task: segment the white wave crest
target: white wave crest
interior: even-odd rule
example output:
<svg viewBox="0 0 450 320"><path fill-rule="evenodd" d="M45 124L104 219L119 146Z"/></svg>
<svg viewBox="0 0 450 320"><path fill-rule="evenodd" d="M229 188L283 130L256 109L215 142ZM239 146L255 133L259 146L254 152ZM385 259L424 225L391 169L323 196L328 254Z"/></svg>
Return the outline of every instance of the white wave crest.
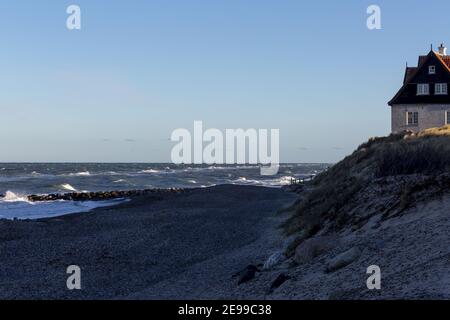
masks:
<svg viewBox="0 0 450 320"><path fill-rule="evenodd" d="M289 176L285 176L281 177L277 182L276 180L277 184L282 185L287 185L291 184L291 181L295 181L296 179L295 177Z"/></svg>
<svg viewBox="0 0 450 320"><path fill-rule="evenodd" d="M159 173L160 171L153 169L149 169L145 170L142 170L138 172L141 173L147 173L145 174L150 173Z"/></svg>
<svg viewBox="0 0 450 320"><path fill-rule="evenodd" d="M69 176L89 176L91 175L89 171L81 171L83 172L71 173L70 172Z"/></svg>
<svg viewBox="0 0 450 320"><path fill-rule="evenodd" d="M61 184L60 187L61 188L65 190L76 192L78 192L78 190L74 188L74 187L67 183L65 184Z"/></svg>
<svg viewBox="0 0 450 320"><path fill-rule="evenodd" d="M113 206L130 200L126 199L119 199L100 201L62 201L64 200L39 202L12 201L8 202L0 200L0 218L13 219L15 218L20 219L34 219L60 216L73 213L82 212L88 212L96 208Z"/></svg>
<svg viewBox="0 0 450 320"><path fill-rule="evenodd" d="M1 198L1 201L8 202L25 202L30 203L30 202L27 197L28 196L20 195L8 190L5 194L3 198Z"/></svg>
<svg viewBox="0 0 450 320"><path fill-rule="evenodd" d="M231 182L232 184L243 185L251 185L269 187L279 188L279 187L290 184L292 179L295 179L295 177L289 176L284 176L280 177L276 177L271 179L264 179L260 180L256 179L251 179L244 177L240 177L236 179Z"/></svg>

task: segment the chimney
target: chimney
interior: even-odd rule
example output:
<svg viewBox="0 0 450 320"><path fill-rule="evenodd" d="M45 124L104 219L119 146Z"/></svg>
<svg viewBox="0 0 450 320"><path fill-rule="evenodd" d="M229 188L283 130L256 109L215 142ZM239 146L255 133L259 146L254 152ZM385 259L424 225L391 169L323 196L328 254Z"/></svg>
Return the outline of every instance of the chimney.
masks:
<svg viewBox="0 0 450 320"><path fill-rule="evenodd" d="M439 46L438 51L439 49L439 54L443 56L446 56L447 54L447 49L444 45L443 43Z"/></svg>

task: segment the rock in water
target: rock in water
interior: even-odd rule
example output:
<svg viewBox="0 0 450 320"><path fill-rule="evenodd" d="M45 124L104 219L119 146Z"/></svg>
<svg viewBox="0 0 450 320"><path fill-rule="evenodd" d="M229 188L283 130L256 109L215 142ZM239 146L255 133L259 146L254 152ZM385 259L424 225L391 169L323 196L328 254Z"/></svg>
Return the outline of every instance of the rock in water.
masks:
<svg viewBox="0 0 450 320"><path fill-rule="evenodd" d="M76 192L61 194L35 195L29 195L27 200L34 202L48 201L63 200L82 201L86 201L90 200L93 201L104 200L129 197L163 193L178 193L185 192L185 190L176 188L169 189L150 189L138 190L116 191L89 192Z"/></svg>
<svg viewBox="0 0 450 320"><path fill-rule="evenodd" d="M342 253L327 262L326 270L324 271L328 272L326 273L333 272L346 266L350 264L359 258L361 254L361 250L357 247L355 247Z"/></svg>

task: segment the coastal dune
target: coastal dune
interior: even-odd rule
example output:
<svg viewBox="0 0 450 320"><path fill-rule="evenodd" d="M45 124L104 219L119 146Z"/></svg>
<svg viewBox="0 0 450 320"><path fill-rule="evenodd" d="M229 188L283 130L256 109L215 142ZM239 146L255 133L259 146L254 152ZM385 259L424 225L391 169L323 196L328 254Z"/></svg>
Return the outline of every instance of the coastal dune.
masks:
<svg viewBox="0 0 450 320"><path fill-rule="evenodd" d="M326 171L321 173L305 188L296 204L290 208L291 216L283 225L286 233L292 239L285 253L289 258L269 271L263 273L247 288L253 292L262 292L278 273L289 279L270 295L272 299L450 299L450 251L448 245L450 237L450 151L450 125L440 128L432 128L419 133L403 132L384 137L372 138L358 147L353 153Z"/></svg>
<svg viewBox="0 0 450 320"><path fill-rule="evenodd" d="M450 299L450 251L448 245L450 237L450 126L414 134L406 132L369 140L361 145L350 155L310 181L281 188L229 185L172 192L144 192L132 195L128 202L112 207L98 208L88 212L37 220L0 220L0 299L287 299ZM81 290L68 290L66 269L70 264L81 267ZM372 272L378 273L378 284L370 283Z"/></svg>

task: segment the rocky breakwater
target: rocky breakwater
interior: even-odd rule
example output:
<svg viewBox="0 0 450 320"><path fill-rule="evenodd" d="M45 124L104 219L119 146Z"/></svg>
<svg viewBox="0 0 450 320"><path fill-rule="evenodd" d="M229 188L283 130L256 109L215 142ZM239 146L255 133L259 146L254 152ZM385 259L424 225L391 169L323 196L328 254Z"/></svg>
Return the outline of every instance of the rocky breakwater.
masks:
<svg viewBox="0 0 450 320"><path fill-rule="evenodd" d="M76 192L60 194L60 193L53 194L39 195L29 195L28 200L33 202L54 201L58 200L77 201L95 201L116 199L123 198L128 198L140 196L150 195L154 195L170 193L181 193L186 191L185 189L173 188L168 189L150 189L138 190L116 191L87 192Z"/></svg>

